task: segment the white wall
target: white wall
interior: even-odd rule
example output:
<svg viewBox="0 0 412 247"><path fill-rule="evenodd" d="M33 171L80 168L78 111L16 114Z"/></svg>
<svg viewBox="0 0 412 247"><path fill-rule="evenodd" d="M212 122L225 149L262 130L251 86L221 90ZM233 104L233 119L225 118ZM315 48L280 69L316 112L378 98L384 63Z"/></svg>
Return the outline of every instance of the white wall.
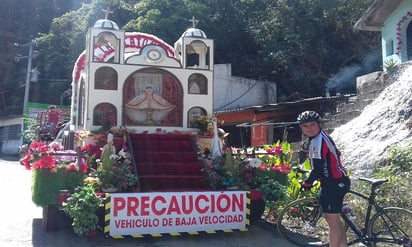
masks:
<svg viewBox="0 0 412 247"><path fill-rule="evenodd" d="M0 121L0 128L3 128L0 132L0 153L3 154L15 155L18 154L18 149L21 144L21 137L17 137L12 139L9 138L9 133L4 133L12 130L8 129L6 131L7 126L14 126L19 125L20 130L21 128L22 120L22 116L17 116L15 117L9 117L1 118ZM14 127L13 130L15 130Z"/></svg>
<svg viewBox="0 0 412 247"><path fill-rule="evenodd" d="M408 15L408 12L412 12L412 1L404 0L398 7L387 19L384 23L384 27L382 29L382 50L383 64L385 67L385 62L392 60L399 64L408 60L406 45L406 29L408 25L412 19L412 15ZM393 54L388 54L388 47L392 46ZM398 44L398 35L401 39L401 45ZM399 26L402 29L398 30ZM399 46L400 50L397 50Z"/></svg>
<svg viewBox="0 0 412 247"><path fill-rule="evenodd" d="M214 69L214 111L219 111L233 109L237 109L250 106L262 105L276 103L276 84L273 82L249 79L240 77L231 76L231 64L215 64Z"/></svg>

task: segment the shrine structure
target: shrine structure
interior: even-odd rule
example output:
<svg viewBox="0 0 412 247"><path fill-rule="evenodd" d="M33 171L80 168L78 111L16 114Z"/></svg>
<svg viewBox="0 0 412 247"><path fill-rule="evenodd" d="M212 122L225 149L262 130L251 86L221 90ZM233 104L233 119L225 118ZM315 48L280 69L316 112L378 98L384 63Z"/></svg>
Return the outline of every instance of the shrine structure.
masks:
<svg viewBox="0 0 412 247"><path fill-rule="evenodd" d="M136 32L126 32L120 29L116 23L108 19L107 14L105 19L97 21L87 34L85 51L78 57L73 70L71 117L70 128L75 132L87 131L95 132L107 125L113 135L117 153L125 145L131 154L133 165L139 181L138 190L130 193L110 193L106 205L106 210L104 231L109 237L120 238L125 236L140 237L147 235L156 236L166 234L174 236L189 232L193 234L201 232L212 233L218 231L247 230L249 223L249 191L217 191L213 189L207 176L203 171L204 165L200 158L199 144L204 143L199 141L199 125L194 124L194 118L213 116L213 93L214 43L203 31L196 27L197 21L192 17L192 26L186 30L172 46L152 34Z"/></svg>

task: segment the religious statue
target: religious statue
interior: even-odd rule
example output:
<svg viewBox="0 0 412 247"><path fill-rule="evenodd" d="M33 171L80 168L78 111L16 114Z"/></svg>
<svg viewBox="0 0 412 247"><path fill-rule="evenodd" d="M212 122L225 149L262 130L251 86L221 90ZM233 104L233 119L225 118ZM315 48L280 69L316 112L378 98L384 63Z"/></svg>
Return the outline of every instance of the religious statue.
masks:
<svg viewBox="0 0 412 247"><path fill-rule="evenodd" d="M134 122L146 124L158 124L176 107L168 102L154 91L151 86L147 86L147 88L141 94L134 97L126 104L125 108L125 112L128 117Z"/></svg>

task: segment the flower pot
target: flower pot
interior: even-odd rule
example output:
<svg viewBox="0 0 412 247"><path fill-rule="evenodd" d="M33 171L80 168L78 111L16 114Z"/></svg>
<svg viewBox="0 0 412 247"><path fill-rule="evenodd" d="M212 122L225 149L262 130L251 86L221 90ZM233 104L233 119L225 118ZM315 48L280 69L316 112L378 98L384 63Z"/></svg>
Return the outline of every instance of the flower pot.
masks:
<svg viewBox="0 0 412 247"><path fill-rule="evenodd" d="M86 236L86 237L90 238L94 238L97 237L97 231L90 231L85 234Z"/></svg>
<svg viewBox="0 0 412 247"><path fill-rule="evenodd" d="M42 168L33 170L32 181L32 200L37 206L46 207L50 205L58 205L58 196L60 190L72 190L83 183L84 175L85 174L74 171L68 171L65 169L59 169L56 171L52 171L51 169Z"/></svg>
<svg viewBox="0 0 412 247"><path fill-rule="evenodd" d="M261 219L265 209L265 202L263 199L263 192L254 190L253 190L251 191L250 192L250 197L251 201L250 208L250 219L251 223L252 223L260 219Z"/></svg>

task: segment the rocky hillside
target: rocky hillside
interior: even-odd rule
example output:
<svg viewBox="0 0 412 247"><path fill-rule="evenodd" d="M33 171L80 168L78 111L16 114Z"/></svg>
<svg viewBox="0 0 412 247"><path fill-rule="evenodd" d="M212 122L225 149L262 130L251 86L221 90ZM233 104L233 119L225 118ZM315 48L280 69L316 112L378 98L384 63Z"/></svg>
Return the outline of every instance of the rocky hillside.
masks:
<svg viewBox="0 0 412 247"><path fill-rule="evenodd" d="M373 97L371 103L367 105L359 115L348 122L336 128L331 134L342 153L342 159L344 163L351 171L354 176L368 176L377 166L384 165L388 148L395 146L402 146L411 142L412 138L410 124L412 112L412 63L406 63L399 67L398 71L388 76L387 80L393 80L381 93Z"/></svg>

